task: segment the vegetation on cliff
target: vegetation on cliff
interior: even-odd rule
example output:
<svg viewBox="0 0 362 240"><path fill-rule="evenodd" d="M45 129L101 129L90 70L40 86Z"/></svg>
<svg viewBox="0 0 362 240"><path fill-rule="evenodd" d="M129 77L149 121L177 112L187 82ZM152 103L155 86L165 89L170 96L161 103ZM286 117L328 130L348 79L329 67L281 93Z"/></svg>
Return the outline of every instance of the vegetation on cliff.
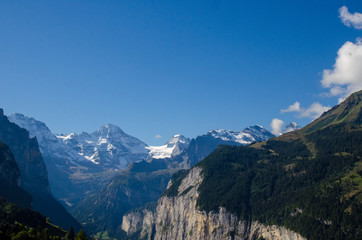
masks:
<svg viewBox="0 0 362 240"><path fill-rule="evenodd" d="M218 210L221 205L241 218L249 221L256 220L264 223L285 226L303 235L308 239L362 239L362 233L362 130L361 126L362 120L362 91L351 96L346 100L303 129L288 134L246 147L221 146L196 166L203 168L204 180L199 188L198 206L202 209L207 211Z"/></svg>
<svg viewBox="0 0 362 240"><path fill-rule="evenodd" d="M76 235L72 228L68 232L55 225L50 222L50 220L39 213L28 209L24 209L17 207L17 205L13 204L2 198L0 198L0 239L5 240L64 240L86 240L88 239L83 231L81 229Z"/></svg>

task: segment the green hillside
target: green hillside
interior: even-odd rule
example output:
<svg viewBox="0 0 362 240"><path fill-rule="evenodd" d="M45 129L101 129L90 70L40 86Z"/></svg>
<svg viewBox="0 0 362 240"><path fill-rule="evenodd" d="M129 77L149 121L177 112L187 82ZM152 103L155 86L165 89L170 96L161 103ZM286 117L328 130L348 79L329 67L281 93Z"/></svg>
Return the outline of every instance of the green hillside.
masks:
<svg viewBox="0 0 362 240"><path fill-rule="evenodd" d="M18 208L15 204L9 202L2 198L0 198L0 239L60 239L65 236L66 232L48 222L46 218L40 214L32 211L28 209L22 209Z"/></svg>
<svg viewBox="0 0 362 240"><path fill-rule="evenodd" d="M362 120L362 90L350 96L342 103L329 111L303 129L260 143L245 147L221 146L205 159L196 165L203 168L204 180L199 188L200 195L198 199L198 205L201 209L209 211L216 210L222 206L246 220L257 220L263 223L281 225L300 233L308 239L362 239L362 130L361 126Z"/></svg>
<svg viewBox="0 0 362 240"><path fill-rule="evenodd" d="M51 223L50 220L39 213L28 209L19 208L18 206L14 204L9 202L3 198L0 198L0 239L3 240L89 240L82 229L76 235L71 228L69 232L65 231L59 227Z"/></svg>

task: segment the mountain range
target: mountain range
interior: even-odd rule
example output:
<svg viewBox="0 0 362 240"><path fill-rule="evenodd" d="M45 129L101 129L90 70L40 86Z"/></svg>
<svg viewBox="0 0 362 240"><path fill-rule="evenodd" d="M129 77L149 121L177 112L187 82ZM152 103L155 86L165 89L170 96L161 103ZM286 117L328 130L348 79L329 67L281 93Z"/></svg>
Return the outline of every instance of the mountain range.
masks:
<svg viewBox="0 0 362 240"><path fill-rule="evenodd" d="M80 134L54 135L44 123L31 117L27 117L21 114L10 114L9 120L28 130L31 136L36 137L39 142L39 146L47 168L49 172L49 180L52 191L56 198L62 202L68 208L76 204L86 196L96 192L107 183L122 169L126 168L129 163L147 158L148 154L147 145L138 139L124 133L119 127L109 124L103 126L99 129L90 134L84 132Z"/></svg>
<svg viewBox="0 0 362 240"><path fill-rule="evenodd" d="M76 206L71 209L71 213L82 223L86 231L97 238L101 238L107 236L118 238L123 237L121 228L123 215L133 209L141 207L146 204L152 206L152 202L156 201L166 189L169 180L171 175L182 169L188 169L216 149L219 144L240 146L267 139L275 136L260 126L253 126L240 131L220 130L210 131L205 134L190 140L181 135L177 135L171 138L166 144L159 147L148 147L150 150L148 161L135 162L130 165L127 170L123 171L117 175L106 185L98 192L85 199ZM187 147L185 143L189 143ZM163 152L160 150L167 150Z"/></svg>
<svg viewBox="0 0 362 240"><path fill-rule="evenodd" d="M73 133L67 134L53 134L45 123L19 113L15 113L8 116L9 120L28 130L31 137L36 137L39 143L39 147L49 174L50 187L55 197L69 209L76 205L87 196L94 194L111 181L111 179L127 167L130 163L144 160L149 161L156 159L163 159L168 168L176 169L181 168L188 168L206 156L220 144L250 144L251 142L265 140L273 136L271 133L259 126L248 128L242 131L220 130L215 130L191 140L179 134L172 137L164 146L149 146L140 140L125 133L117 126L110 124L106 124L99 129L91 133L84 132L80 134ZM190 149L199 148L196 152Z"/></svg>
<svg viewBox="0 0 362 240"><path fill-rule="evenodd" d="M147 206L132 210L123 216L122 229L126 234L125 239L274 239L296 240L309 239L362 239L362 146L362 90L353 94L340 104L334 107L305 127L265 141L251 144L247 146L233 146L221 145L209 155L190 169L180 171L173 175L166 190L151 209Z"/></svg>
<svg viewBox="0 0 362 240"><path fill-rule="evenodd" d="M39 212L46 216L51 218L54 223L61 226L66 229L72 226L75 229L79 230L81 226L51 194L48 178L48 173L38 146L37 138L31 138L28 131L9 121L4 114L2 109L0 109L0 141L4 144L1 148L1 176L6 179L2 182L3 188L0 189L0 195L16 203L21 207L30 207L34 210Z"/></svg>
<svg viewBox="0 0 362 240"><path fill-rule="evenodd" d="M115 237L123 236L124 232L121 228L123 215L130 210L141 207L146 204L151 204L158 199L166 188L171 175L182 169L189 169L211 153L220 145L244 146L255 142L264 141L275 136L259 125L252 126L240 131L235 131L222 129L212 130L191 140L179 134L172 137L163 146L149 146L140 140L125 133L117 126L110 124L105 125L92 133L53 134L44 123L33 118L16 113L9 116L9 120L28 130L31 137L36 138L47 169L49 173L50 188L55 197L78 219L89 233L97 237L110 235ZM300 128L297 124L292 123L287 126L285 132Z"/></svg>

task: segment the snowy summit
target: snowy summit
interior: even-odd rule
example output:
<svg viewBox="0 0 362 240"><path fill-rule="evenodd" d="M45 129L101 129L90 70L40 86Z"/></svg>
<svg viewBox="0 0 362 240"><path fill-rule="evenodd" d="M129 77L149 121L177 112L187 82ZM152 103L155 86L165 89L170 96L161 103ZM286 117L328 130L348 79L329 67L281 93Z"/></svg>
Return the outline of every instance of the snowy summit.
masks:
<svg viewBox="0 0 362 240"><path fill-rule="evenodd" d="M159 146L150 146L145 148L150 151L149 154L149 158L160 159L168 158L172 158L176 156L177 155L189 145L190 141L191 140L187 138L182 135L178 134L179 135L175 135L169 139L169 140L165 145Z"/></svg>

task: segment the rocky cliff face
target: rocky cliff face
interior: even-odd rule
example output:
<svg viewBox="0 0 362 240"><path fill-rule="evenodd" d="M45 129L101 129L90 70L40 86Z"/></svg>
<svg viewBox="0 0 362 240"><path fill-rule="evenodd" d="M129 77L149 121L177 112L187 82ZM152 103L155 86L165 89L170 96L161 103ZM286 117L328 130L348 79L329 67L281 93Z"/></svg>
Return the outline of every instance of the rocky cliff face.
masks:
<svg viewBox="0 0 362 240"><path fill-rule="evenodd" d="M155 216L154 211L147 209L143 209L139 211L133 211L123 216L122 223L122 227L121 225L122 230L126 232L126 234L131 236L131 235L135 236L139 235L139 238L154 239L155 227L154 222L155 224Z"/></svg>
<svg viewBox="0 0 362 240"><path fill-rule="evenodd" d="M15 159L8 146L0 142L0 196L16 204L20 207L25 208L31 208L31 204L32 200L31 196L20 187L20 172L15 160Z"/></svg>
<svg viewBox="0 0 362 240"><path fill-rule="evenodd" d="M9 148L4 144L0 142L0 178L3 179L3 183L5 183L11 185L20 185L20 174L19 169L13 156Z"/></svg>
<svg viewBox="0 0 362 240"><path fill-rule="evenodd" d="M304 239L302 236L283 227L275 226L268 226L255 222L247 222L230 213L224 208L219 208L219 211L210 212L200 211L196 206L198 195L199 195L197 190L203 179L201 168L193 168L183 180L178 188L178 192L177 196L173 197L164 196L159 199L155 213L149 210L144 210L136 212L131 212L123 217L122 229L129 235L138 234L140 238L155 239L188 239L192 240L205 239L257 239L260 237L267 239L300 240Z"/></svg>
<svg viewBox="0 0 362 240"><path fill-rule="evenodd" d="M20 171L20 186L30 193L38 193L36 194L50 193L50 190L47 171L40 152L36 138L30 138L27 130L21 128L15 124L10 122L6 116L0 113L0 141L7 144L14 156Z"/></svg>
<svg viewBox="0 0 362 240"><path fill-rule="evenodd" d="M20 182L20 188L24 190L31 195L33 201L31 206L33 210L37 211L46 216L51 218L54 223L68 229L71 225L75 230L80 230L80 224L65 210L63 206L54 199L51 193L48 178L48 173L39 149L38 143L36 138L30 138L28 131L9 121L7 117L4 114L2 109L0 109L0 141L6 144L9 148L15 159L18 170L14 164L12 165L13 171L19 171L20 175L20 180L15 180ZM9 192L18 187L16 184L6 186L13 186L3 192ZM8 198L8 200L18 203L18 202ZM10 168L8 164L6 168ZM19 194L17 198L21 198Z"/></svg>

